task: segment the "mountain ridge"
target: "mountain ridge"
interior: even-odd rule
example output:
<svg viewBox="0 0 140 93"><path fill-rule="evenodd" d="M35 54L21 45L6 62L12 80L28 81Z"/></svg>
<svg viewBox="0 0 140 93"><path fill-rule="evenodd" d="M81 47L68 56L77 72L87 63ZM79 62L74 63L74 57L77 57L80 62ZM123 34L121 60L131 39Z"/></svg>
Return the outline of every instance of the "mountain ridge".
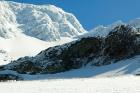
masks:
<svg viewBox="0 0 140 93"><path fill-rule="evenodd" d="M60 40L62 36L63 37L69 37L71 38L78 35L83 33L86 32L82 26L73 14L64 12L62 9L57 7L53 5L42 5L24 4L18 3L10 1L0 1L0 9L2 13L2 17L0 21L4 26L0 26L3 27L0 29L1 35L2 33L1 37L8 38L10 38L12 34L8 32L10 32L11 29L11 32L16 33L15 31L24 33L25 34L42 40L49 41L53 41ZM6 23L9 23L8 26ZM13 24L12 25L12 26L9 25ZM8 34L3 34L6 33ZM3 23L4 21L5 23ZM15 28L12 28L13 27ZM14 35L13 36L14 38Z"/></svg>
<svg viewBox="0 0 140 93"><path fill-rule="evenodd" d="M62 45L53 47L51 47L40 52L40 53L33 57L28 57L28 56L20 58L6 65L2 66L0 70L5 71L3 70L8 70L15 71L20 74L35 74L33 75L40 74L51 74L63 72L68 71L74 69L79 69L79 68L87 66L87 65L95 67L100 67L102 66L114 64L120 62L124 62L123 60L134 58L140 54L140 39L139 41L140 36L137 30L132 27L133 26L127 25L119 25L114 28L106 37L90 37L82 38L76 41ZM136 66L137 68L134 70L138 70L138 67ZM136 59L136 64L138 63ZM127 62L130 63L130 62L131 61Z"/></svg>
<svg viewBox="0 0 140 93"><path fill-rule="evenodd" d="M7 54L4 54L0 55L1 57L0 61L0 65L5 64L11 61L11 60L15 60L18 58L26 56L33 56L37 54L41 51L47 48L66 43L70 42L79 38L76 37L80 34L84 34L86 32L85 30L73 14L65 12L64 10L53 5L42 5L24 4L11 1L0 1L0 44L1 42L0 50L3 50L7 52ZM4 61L7 55L8 53L7 61Z"/></svg>
<svg viewBox="0 0 140 93"><path fill-rule="evenodd" d="M1 45L0 48L1 51L0 56L5 59L3 61L7 58L10 58L6 60L12 63L5 64L0 66L0 78L5 78L15 80L20 80L17 75L22 75L24 80L24 75L51 74L63 72L68 71L74 69L78 69L89 65L95 67L97 67L114 64L116 68L115 63L122 62L126 62L122 60L126 60L127 64L131 64L131 58L135 60L134 66L131 65L134 70L127 68L127 70L134 71L138 72L132 74L139 74L139 66L138 59L140 52L140 36L139 31L140 25L140 20L136 19L126 23L119 21L105 27L101 25L97 27L92 31L88 32L84 30L84 29L77 19L72 14L64 12L63 10L52 5L41 5L43 6L28 4L20 4L20 3L0 1L0 10L1 14L0 25L0 41ZM13 60L11 57L11 55L16 57ZM9 74L9 72L15 73L16 75Z"/></svg>

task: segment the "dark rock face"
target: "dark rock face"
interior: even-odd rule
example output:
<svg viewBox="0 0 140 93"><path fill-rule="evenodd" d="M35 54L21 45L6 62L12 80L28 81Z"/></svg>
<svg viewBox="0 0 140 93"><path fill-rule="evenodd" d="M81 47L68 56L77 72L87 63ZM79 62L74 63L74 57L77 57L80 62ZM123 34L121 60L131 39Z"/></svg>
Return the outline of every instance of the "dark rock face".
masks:
<svg viewBox="0 0 140 93"><path fill-rule="evenodd" d="M11 63L10 63L8 67L6 66L5 68L7 69L16 71L21 74L34 74L38 73L51 74L60 72L67 71L71 69L76 69L82 67L82 66L87 64L89 61L90 60L100 54L102 41L100 38L90 37L89 38L85 38L81 39L81 40L69 45L63 45L67 47L59 46L57 46L53 48L50 48L44 51L43 51L36 56L37 57L31 58L27 57L18 59L18 60Z"/></svg>
<svg viewBox="0 0 140 93"><path fill-rule="evenodd" d="M74 44L73 44L66 50L61 53L58 58L62 60L61 64L65 67L65 69L69 70L69 69L73 68L73 69L81 67L84 63L87 64L84 62L82 62L82 60L87 59L90 57L91 58L96 56L99 55L99 54L101 50L101 42L102 42L100 38L96 38L93 37L89 38L84 38Z"/></svg>
<svg viewBox="0 0 140 93"><path fill-rule="evenodd" d="M137 45L139 41L137 41L137 37L138 39L140 36L136 34L138 33L132 28L132 27L124 25L121 25L116 27L113 29L114 30L110 32L108 36L104 38L102 42L103 42L102 45L102 50L101 54L102 53L100 57L103 57L102 61L95 62L93 65L99 66L111 64L113 60L114 63L115 62L119 61L119 60L131 57L137 54L138 53L140 53L139 49L140 47L139 45Z"/></svg>
<svg viewBox="0 0 140 93"><path fill-rule="evenodd" d="M105 46L104 54L105 56L109 56L112 59L119 59L131 56L131 55L135 54L135 50L134 50L136 46L135 44L136 38L136 32L130 27L128 26L122 25L117 27L113 30L116 32L110 32L108 36L105 39L105 44L104 48Z"/></svg>
<svg viewBox="0 0 140 93"><path fill-rule="evenodd" d="M27 73L30 74L38 73L42 71L42 68L39 66L38 66L34 63L30 61L23 61L25 62L21 62L21 63L16 65L12 68L11 69L18 72L18 73L27 74Z"/></svg>
<svg viewBox="0 0 140 93"><path fill-rule="evenodd" d="M16 80L17 81L22 80L22 78L18 76L10 74L0 74L0 82L3 82L12 80Z"/></svg>
<svg viewBox="0 0 140 93"><path fill-rule="evenodd" d="M0 66L0 71L4 70L4 66Z"/></svg>
<svg viewBox="0 0 140 93"><path fill-rule="evenodd" d="M61 54L64 58L66 56L72 58L72 57L75 58L89 57L92 53L95 57L96 54L100 52L101 48L101 42L102 42L100 38L88 37L90 38L84 38L74 44L73 44L65 51Z"/></svg>
<svg viewBox="0 0 140 93"><path fill-rule="evenodd" d="M39 73L43 74L51 74L66 71L79 68L87 64L92 61L94 66L101 66L110 64L113 62L111 61L116 62L119 60L131 57L140 53L140 40L140 36L133 27L128 26L124 25L122 25L115 27L109 34L107 37L92 37L82 38L81 40L60 46L53 47L45 50L39 53L37 56L33 57L30 58L30 57L21 58L1 68L2 70L7 69L17 71L18 73L25 74L35 74Z"/></svg>

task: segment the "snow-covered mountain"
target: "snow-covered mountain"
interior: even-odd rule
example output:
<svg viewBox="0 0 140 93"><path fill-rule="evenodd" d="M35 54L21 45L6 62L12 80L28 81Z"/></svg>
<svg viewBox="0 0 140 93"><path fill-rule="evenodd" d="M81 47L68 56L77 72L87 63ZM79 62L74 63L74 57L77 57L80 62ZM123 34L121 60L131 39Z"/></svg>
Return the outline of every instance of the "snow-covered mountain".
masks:
<svg viewBox="0 0 140 93"><path fill-rule="evenodd" d="M2 71L7 70L15 71L21 74L51 74L63 72L84 67L88 65L98 67L114 64L122 61L123 60L134 58L140 54L140 40L139 42L140 37L139 33L136 30L136 29L128 25L119 25L114 28L107 36L103 38L101 37L89 37L80 39L73 42L69 43L59 46L52 47L42 51L40 53L33 57L27 57L27 56L14 61L4 66L0 67ZM135 62L138 63L138 61Z"/></svg>
<svg viewBox="0 0 140 93"><path fill-rule="evenodd" d="M100 25L94 28L87 33L83 34L85 35L80 35L80 37L97 37L97 36L101 37L105 37L117 26L121 25L125 25L127 23L124 23L120 20L116 22L106 26Z"/></svg>
<svg viewBox="0 0 140 93"><path fill-rule="evenodd" d="M106 37L114 28L115 27L121 25L129 25L135 28L135 29L139 29L140 31L139 27L140 29L140 18L136 18L136 19L131 20L127 23L125 23L120 20L111 24L106 26L102 25L100 25L94 28L87 33L83 34L85 35L80 35L80 37L98 37L96 36L102 37Z"/></svg>
<svg viewBox="0 0 140 93"><path fill-rule="evenodd" d="M49 79L72 78L76 78L99 77L103 77L101 76L108 77L124 75L128 74L128 75L132 74L133 75L140 75L140 42L139 40L140 36L138 32L137 32L135 28L129 25L119 25L121 26L116 26L107 36L103 38L101 37L89 37L80 39L73 42L62 45L49 48L40 52L40 53L33 57L23 57L10 63L6 65L0 66L0 74L1 80L28 80L45 79Z"/></svg>
<svg viewBox="0 0 140 93"><path fill-rule="evenodd" d="M10 58L14 60L20 57L29 56L33 56L40 52L41 51L50 47L63 44L75 40L74 38L81 34L85 33L86 32L82 26L73 14L65 12L62 9L52 5L38 5L28 4L18 3L10 1L0 1L0 50L6 51ZM1 56L0 54L1 59L0 60L0 64L3 64L3 62L8 63L4 61L4 56L6 56L2 54Z"/></svg>
<svg viewBox="0 0 140 93"><path fill-rule="evenodd" d="M42 40L49 41L60 40L62 36L63 37L74 37L86 31L84 29L79 22L73 14L64 12L63 10L55 6L51 5L40 5L24 4L13 2L4 1L0 1L0 37L7 38L15 37L17 32L21 32L25 34Z"/></svg>
<svg viewBox="0 0 140 93"><path fill-rule="evenodd" d="M52 5L41 5L23 4L12 2L0 1L0 45L0 73L2 78L6 76L7 79L12 77L18 81L17 75L23 74L23 80L25 75L30 76L29 74L53 74L55 73L69 71L69 70L81 68L86 66L95 67L96 69L95 75L111 70L114 70L113 74L118 75L123 74L127 74L128 71L119 71L126 67L127 64L131 64L130 60L131 61L135 61L131 66L124 70L129 70L129 75L132 71L132 74L136 74L138 75L140 71L139 68L140 41L139 26L140 28L140 19L133 20L128 23L124 23L119 21L107 26L99 26L95 28L89 32L85 31L84 29L75 17L71 14L65 12L61 9ZM115 67L118 69L111 69ZM55 46L59 44L61 46ZM5 63L9 63L6 66ZM16 75L12 75L14 72ZM11 75L9 72L12 72ZM114 64L117 63L118 65ZM103 66L100 68L98 67Z"/></svg>
<svg viewBox="0 0 140 93"><path fill-rule="evenodd" d="M129 22L127 23L130 25L136 28L140 28L140 18L135 18L137 19L132 20Z"/></svg>

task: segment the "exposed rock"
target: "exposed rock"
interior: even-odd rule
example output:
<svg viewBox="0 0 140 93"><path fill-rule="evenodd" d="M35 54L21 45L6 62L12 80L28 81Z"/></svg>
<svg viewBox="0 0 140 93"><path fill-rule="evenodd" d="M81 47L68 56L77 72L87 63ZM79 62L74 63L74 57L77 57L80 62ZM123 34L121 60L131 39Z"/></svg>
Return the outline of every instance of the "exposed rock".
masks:
<svg viewBox="0 0 140 93"><path fill-rule="evenodd" d="M122 25L115 27L108 35L107 37L91 37L83 38L80 40L63 45L50 48L43 51L38 54L37 56L33 57L27 57L21 58L1 68L3 69L1 70L6 69L13 70L23 74L38 74L36 73L45 74L50 74L67 71L72 69L76 69L86 65L89 63L92 63L92 65L97 66L109 65L110 64L114 62L116 62L123 59L133 57L134 55L138 55L140 52L140 39L139 41L140 36L137 31L133 27L125 25Z"/></svg>
<svg viewBox="0 0 140 93"><path fill-rule="evenodd" d="M135 54L134 48L137 46L135 46L136 36L136 32L131 27L123 25L117 27L113 30L115 31L110 32L108 36L105 39L104 54L105 56L109 56L112 59L119 59L131 56L131 55Z"/></svg>
<svg viewBox="0 0 140 93"><path fill-rule="evenodd" d="M30 61L23 61L25 62L21 62L21 63L16 65L12 68L11 69L18 72L18 73L27 74L31 74L38 73L42 71L42 68L38 66L34 63Z"/></svg>
<svg viewBox="0 0 140 93"><path fill-rule="evenodd" d="M4 70L4 66L0 66L0 71L3 70Z"/></svg>
<svg viewBox="0 0 140 93"><path fill-rule="evenodd" d="M10 74L0 74L0 82L8 81L13 80L17 80L15 81L22 80L22 78L18 76Z"/></svg>
<svg viewBox="0 0 140 93"><path fill-rule="evenodd" d="M87 63L85 59L94 58L96 56L98 56L101 50L101 43L102 45L101 41L102 42L100 38L97 38L92 37L88 38L84 38L74 44L71 45L67 50L63 51L61 55L59 55L59 59L60 59L63 61L61 62L62 64L65 68L65 69L78 68L82 66L82 65Z"/></svg>

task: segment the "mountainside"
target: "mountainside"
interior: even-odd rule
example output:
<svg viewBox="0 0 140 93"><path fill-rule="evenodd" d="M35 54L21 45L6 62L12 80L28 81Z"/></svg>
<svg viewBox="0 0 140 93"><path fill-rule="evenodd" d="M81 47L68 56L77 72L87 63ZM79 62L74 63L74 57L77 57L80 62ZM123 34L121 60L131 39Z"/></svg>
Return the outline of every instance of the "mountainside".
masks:
<svg viewBox="0 0 140 93"><path fill-rule="evenodd" d="M5 64L11 61L11 60L15 60L18 58L26 56L34 56L43 50L54 46L59 45L70 42L76 39L77 36L86 32L74 15L70 13L65 12L61 9L55 6L51 5L38 5L26 4L18 3L10 1L0 1L0 46L0 50L3 50L7 52L6 54L0 54L0 65ZM8 57L4 57L7 56L8 54ZM3 61L6 60L8 61Z"/></svg>
<svg viewBox="0 0 140 93"><path fill-rule="evenodd" d="M136 58L134 57L140 54L140 35L138 30L133 27L129 25L118 25L113 28L106 37L90 37L82 38L76 41L59 46L51 47L45 50L44 50L34 57L24 57L14 61L6 65L0 67L0 69L3 74L3 71L15 71L20 74L47 74L51 74L68 71L74 69L76 69L87 66L87 65L95 67L100 67L102 66L114 64L120 62L126 62L128 63L124 65L131 64L131 58L135 60L134 67L132 64L128 69L131 71L135 71L139 69L139 63L137 57ZM132 73L135 74L140 74L138 73Z"/></svg>
<svg viewBox="0 0 140 93"><path fill-rule="evenodd" d="M83 34L85 35L81 35L78 37L99 37L97 36L102 37L106 37L114 28L115 27L121 25L129 25L136 29L138 29L140 31L139 27L140 29L140 18L135 18L137 19L132 20L127 23L121 22L123 21L118 21L112 24L106 26L100 25L91 30L87 33Z"/></svg>
<svg viewBox="0 0 140 93"><path fill-rule="evenodd" d="M69 38L65 38L67 37L61 38L62 40L52 42L48 42L40 40L36 38L32 37L22 34L18 34L17 36L13 38L7 39L0 38L0 50L6 51L6 55L4 52L1 56L0 54L0 65L4 65L5 64L10 63L10 61L15 60L21 57L28 56L34 56L36 55L41 51L50 47L52 47L58 45L59 45L73 41L75 39ZM8 57L3 57L6 56L7 56L8 54ZM8 61L3 61L6 60Z"/></svg>
<svg viewBox="0 0 140 93"><path fill-rule="evenodd" d="M121 25L125 25L127 23L123 23L122 21L118 21L114 23L107 26L105 26L101 25L96 27L90 31L88 32L90 33L86 33L85 35L82 36L87 37L97 37L97 36L101 37L105 37L117 26Z"/></svg>
<svg viewBox="0 0 140 93"><path fill-rule="evenodd" d="M61 9L52 5L41 5L23 4L12 2L4 1L0 1L0 13L1 11L0 20L0 36L4 38L8 38L15 37L17 32L21 32L27 35L43 40L47 41L51 41L60 40L62 36L63 37L73 37L85 32L85 31L79 22L74 15L65 12Z"/></svg>
<svg viewBox="0 0 140 93"><path fill-rule="evenodd" d="M118 73L129 74L132 72L132 74L140 75L139 63L140 47L140 19L133 20L128 23L124 23L120 21L114 23L105 27L101 25L89 32L85 31L84 29L75 17L71 14L65 12L61 9L52 5L41 5L23 4L12 2L0 1L0 13L1 11L0 20L0 76L0 80L26 80L30 75L34 75L51 74L69 71L73 69L78 69L84 67L96 68L93 73L96 75L112 69L119 72L113 72L111 74L117 75ZM125 67L127 71L117 71ZM132 60L135 63L131 64ZM129 66L128 69L124 66ZM113 69L114 66L117 69ZM108 69L107 67L112 68Z"/></svg>

